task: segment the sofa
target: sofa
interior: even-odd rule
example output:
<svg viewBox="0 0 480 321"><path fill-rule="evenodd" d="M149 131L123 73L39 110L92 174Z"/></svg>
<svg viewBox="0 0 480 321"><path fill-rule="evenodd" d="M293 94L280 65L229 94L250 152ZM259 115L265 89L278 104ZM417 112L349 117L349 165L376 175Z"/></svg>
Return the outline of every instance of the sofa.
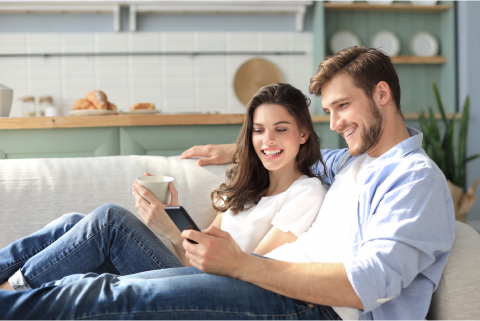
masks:
<svg viewBox="0 0 480 321"><path fill-rule="evenodd" d="M0 248L4 247L13 241L32 233L63 214L74 212L87 214L102 204L109 203L117 204L126 208L135 214L134 199L131 193L132 183L146 171L152 174L171 176L175 178L175 186L179 192L179 201L187 210L200 228L206 228L216 215L210 204L210 192L225 180L224 175L230 165L220 165L200 167L196 165L196 160L181 160L177 157L145 156L110 156L108 157L32 159L12 159L0 160ZM480 319L480 235L468 225L456 222L456 239L438 288L434 294L427 319L469 320ZM159 236L170 248L172 246Z"/></svg>

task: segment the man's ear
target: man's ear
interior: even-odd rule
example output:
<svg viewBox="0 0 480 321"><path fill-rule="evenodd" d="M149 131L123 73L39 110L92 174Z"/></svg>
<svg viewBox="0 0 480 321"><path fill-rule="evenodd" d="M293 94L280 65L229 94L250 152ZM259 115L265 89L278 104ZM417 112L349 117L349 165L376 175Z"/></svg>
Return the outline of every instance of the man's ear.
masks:
<svg viewBox="0 0 480 321"><path fill-rule="evenodd" d="M384 81L380 81L376 86L375 94L375 98L379 99L378 100L377 103L381 105L384 105L388 103L391 99L391 91L389 85Z"/></svg>

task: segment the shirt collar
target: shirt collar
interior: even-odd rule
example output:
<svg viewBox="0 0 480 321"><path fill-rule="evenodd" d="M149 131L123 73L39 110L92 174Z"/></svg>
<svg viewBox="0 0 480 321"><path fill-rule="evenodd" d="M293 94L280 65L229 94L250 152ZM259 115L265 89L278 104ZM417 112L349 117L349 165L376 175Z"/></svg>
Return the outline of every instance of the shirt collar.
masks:
<svg viewBox="0 0 480 321"><path fill-rule="evenodd" d="M377 161L382 161L394 158L400 158L407 154L408 154L417 149L422 147L423 133L416 129L406 126L407 129L410 135L410 138L408 138L396 145L377 159Z"/></svg>

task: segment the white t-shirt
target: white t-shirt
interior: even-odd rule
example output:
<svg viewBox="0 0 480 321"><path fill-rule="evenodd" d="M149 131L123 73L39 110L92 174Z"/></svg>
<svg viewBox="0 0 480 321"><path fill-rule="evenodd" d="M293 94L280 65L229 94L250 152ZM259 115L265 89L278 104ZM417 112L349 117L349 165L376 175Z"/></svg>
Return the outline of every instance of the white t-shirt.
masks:
<svg viewBox="0 0 480 321"><path fill-rule="evenodd" d="M235 215L229 210L223 214L221 225L221 229L228 232L238 244L242 250L248 253L253 252L258 245L273 226L284 232L290 231L298 237L309 228L320 210L326 191L321 184L320 180L303 175L298 179L285 191L276 195L267 197L262 197L258 204L247 210L239 212Z"/></svg>
<svg viewBox="0 0 480 321"><path fill-rule="evenodd" d="M324 199L323 204L317 217L309 230L298 238L296 242L282 246L265 255L267 257L278 260L296 263L320 262L325 263L340 263L353 256L352 247L352 238L350 228L350 221L356 218L360 193L366 178L366 170L369 164L375 159L365 154L354 160L339 172ZM345 307L332 307L343 320L359 320L359 310Z"/></svg>

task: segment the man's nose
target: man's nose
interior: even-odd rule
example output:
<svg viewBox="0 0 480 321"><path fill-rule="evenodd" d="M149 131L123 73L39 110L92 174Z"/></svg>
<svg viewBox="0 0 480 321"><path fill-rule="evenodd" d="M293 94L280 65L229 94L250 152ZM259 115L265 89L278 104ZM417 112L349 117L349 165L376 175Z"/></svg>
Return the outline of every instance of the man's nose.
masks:
<svg viewBox="0 0 480 321"><path fill-rule="evenodd" d="M342 126L342 119L338 113L333 111L330 111L330 128L333 132Z"/></svg>

